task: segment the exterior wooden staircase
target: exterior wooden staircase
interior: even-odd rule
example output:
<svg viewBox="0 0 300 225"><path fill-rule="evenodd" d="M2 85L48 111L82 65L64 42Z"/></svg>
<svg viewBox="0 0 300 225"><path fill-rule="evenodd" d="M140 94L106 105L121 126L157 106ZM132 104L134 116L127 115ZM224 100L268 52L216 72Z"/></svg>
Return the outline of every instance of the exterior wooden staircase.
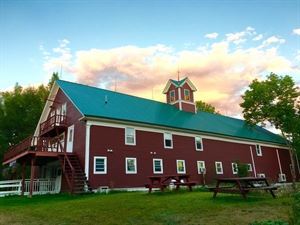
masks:
<svg viewBox="0 0 300 225"><path fill-rule="evenodd" d="M68 184L70 191L71 194L80 194L91 190L91 189L89 185L85 174L81 167L80 162L76 154L64 154L59 157L62 167L63 172Z"/></svg>

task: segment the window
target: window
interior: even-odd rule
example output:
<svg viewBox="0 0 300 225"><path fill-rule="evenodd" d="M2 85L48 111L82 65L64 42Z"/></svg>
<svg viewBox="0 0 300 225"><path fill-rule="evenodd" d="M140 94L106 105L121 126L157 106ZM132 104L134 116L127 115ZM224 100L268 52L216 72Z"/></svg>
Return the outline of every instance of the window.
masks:
<svg viewBox="0 0 300 225"><path fill-rule="evenodd" d="M263 173L259 173L258 172L257 177L261 178L265 178L265 174Z"/></svg>
<svg viewBox="0 0 300 225"><path fill-rule="evenodd" d="M184 89L184 100L189 101L190 101L190 90L186 89Z"/></svg>
<svg viewBox="0 0 300 225"><path fill-rule="evenodd" d="M262 156L262 153L261 146L257 144L256 146L256 150L257 156Z"/></svg>
<svg viewBox="0 0 300 225"><path fill-rule="evenodd" d="M67 103L65 103L61 105L61 115L64 115L65 117L67 108Z"/></svg>
<svg viewBox="0 0 300 225"><path fill-rule="evenodd" d="M94 159L94 174L106 174L107 172L107 157L97 156L95 156Z"/></svg>
<svg viewBox="0 0 300 225"><path fill-rule="evenodd" d="M238 172L238 167L237 163L232 163L232 170L233 174L237 174Z"/></svg>
<svg viewBox="0 0 300 225"><path fill-rule="evenodd" d="M195 147L197 151L203 151L203 149L202 138L200 137L195 137Z"/></svg>
<svg viewBox="0 0 300 225"><path fill-rule="evenodd" d="M167 148L173 148L172 134L170 133L164 133L164 147Z"/></svg>
<svg viewBox="0 0 300 225"><path fill-rule="evenodd" d="M135 130L134 128L126 127L125 130L125 144L128 145L134 145L136 144L135 137L136 135Z"/></svg>
<svg viewBox="0 0 300 225"><path fill-rule="evenodd" d="M197 164L198 174L205 174L206 173L205 162L203 161L197 161Z"/></svg>
<svg viewBox="0 0 300 225"><path fill-rule="evenodd" d="M223 169L222 162L215 162L216 174L223 174Z"/></svg>
<svg viewBox="0 0 300 225"><path fill-rule="evenodd" d="M170 102L174 102L175 100L175 90L171 90L169 94L170 96Z"/></svg>
<svg viewBox="0 0 300 225"><path fill-rule="evenodd" d="M185 164L185 160L176 160L177 168L177 173L180 174L185 174L186 173Z"/></svg>
<svg viewBox="0 0 300 225"><path fill-rule="evenodd" d="M127 158L125 159L126 163L126 174L136 174L137 172L137 162L136 158Z"/></svg>
<svg viewBox="0 0 300 225"><path fill-rule="evenodd" d="M162 159L153 159L153 173L158 174L162 174L163 172L163 166Z"/></svg>
<svg viewBox="0 0 300 225"><path fill-rule="evenodd" d="M248 163L250 164L247 164L247 168L248 172L251 172L252 170L252 164Z"/></svg>

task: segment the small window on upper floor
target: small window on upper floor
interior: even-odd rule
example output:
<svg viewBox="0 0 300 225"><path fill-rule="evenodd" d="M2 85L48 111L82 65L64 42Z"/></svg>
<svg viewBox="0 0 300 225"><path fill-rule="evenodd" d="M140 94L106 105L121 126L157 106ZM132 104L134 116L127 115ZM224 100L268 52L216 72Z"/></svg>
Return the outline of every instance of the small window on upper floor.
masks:
<svg viewBox="0 0 300 225"><path fill-rule="evenodd" d="M262 151L261 146L257 144L256 147L256 152L257 156L262 156Z"/></svg>
<svg viewBox="0 0 300 225"><path fill-rule="evenodd" d="M136 143L136 133L134 128L126 127L125 130L125 144L128 145L135 145Z"/></svg>
<svg viewBox="0 0 300 225"><path fill-rule="evenodd" d="M189 101L190 101L190 90L186 89L184 89L184 100Z"/></svg>
<svg viewBox="0 0 300 225"><path fill-rule="evenodd" d="M203 149L202 138L198 136L196 137L195 138L195 145L196 151L203 151Z"/></svg>
<svg viewBox="0 0 300 225"><path fill-rule="evenodd" d="M171 90L169 93L170 97L170 102L174 102L175 100L175 90Z"/></svg>
<svg viewBox="0 0 300 225"><path fill-rule="evenodd" d="M164 133L164 147L167 148L173 148L173 144L172 135L171 133Z"/></svg>
<svg viewBox="0 0 300 225"><path fill-rule="evenodd" d="M66 113L67 109L67 103L65 103L61 105L61 115L66 116L66 115L67 111Z"/></svg>

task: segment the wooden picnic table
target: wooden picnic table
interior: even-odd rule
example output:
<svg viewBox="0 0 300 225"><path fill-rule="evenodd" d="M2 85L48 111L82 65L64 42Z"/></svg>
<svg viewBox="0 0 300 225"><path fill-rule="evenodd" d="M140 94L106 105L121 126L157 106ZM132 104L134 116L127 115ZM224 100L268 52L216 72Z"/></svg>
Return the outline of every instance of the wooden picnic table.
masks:
<svg viewBox="0 0 300 225"><path fill-rule="evenodd" d="M176 190L178 190L180 186L187 186L191 192L192 190L192 186L195 186L196 184L197 183L193 181L189 181L189 177L191 177L187 174L179 174L175 175L162 175L150 176L148 177L150 182L150 183L145 185L145 187L149 189L149 193L151 193L153 188L158 188L163 192L165 188L171 184L172 183L176 186Z"/></svg>
<svg viewBox="0 0 300 225"><path fill-rule="evenodd" d="M219 193L239 193L245 198L248 193L253 190L262 190L269 191L273 198L275 198L276 197L274 192L272 192L278 188L269 184L267 178L247 177L235 177L233 178L218 178L217 181L216 186L208 189L214 192L213 197L215 198L218 192ZM221 184L232 184L232 186L221 186Z"/></svg>

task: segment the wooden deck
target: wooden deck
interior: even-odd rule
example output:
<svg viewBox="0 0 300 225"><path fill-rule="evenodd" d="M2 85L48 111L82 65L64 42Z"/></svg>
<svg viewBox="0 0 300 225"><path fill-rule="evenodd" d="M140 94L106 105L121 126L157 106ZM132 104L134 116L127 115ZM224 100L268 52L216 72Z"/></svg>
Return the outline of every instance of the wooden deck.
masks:
<svg viewBox="0 0 300 225"><path fill-rule="evenodd" d="M57 114L55 113L54 115L50 117L45 121L40 124L40 136L56 136L57 134L62 132L66 130L67 126L67 117L64 115Z"/></svg>

